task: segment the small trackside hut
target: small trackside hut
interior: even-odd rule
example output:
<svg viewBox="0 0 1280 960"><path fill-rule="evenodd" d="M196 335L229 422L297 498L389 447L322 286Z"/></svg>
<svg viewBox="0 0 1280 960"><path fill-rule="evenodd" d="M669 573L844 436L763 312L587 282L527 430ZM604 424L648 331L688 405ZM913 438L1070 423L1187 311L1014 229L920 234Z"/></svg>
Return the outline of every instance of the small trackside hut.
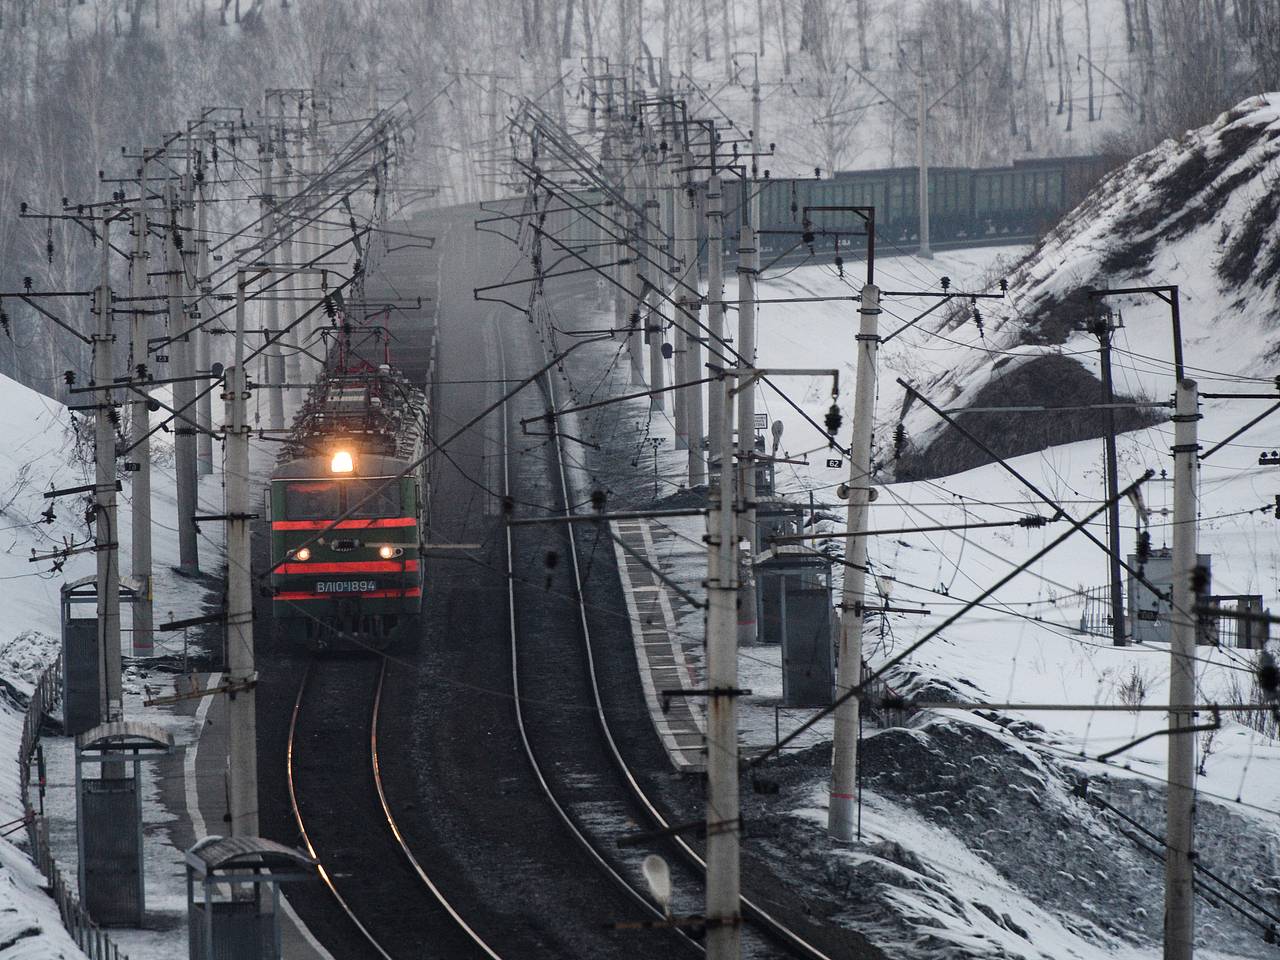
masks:
<svg viewBox="0 0 1280 960"><path fill-rule="evenodd" d="M430 477L424 456L430 415L428 394L392 367L384 328L360 328L363 335L382 347L380 361L375 365L357 357L349 325L342 325L341 338L299 412L271 479L269 494L272 609L277 636L316 649L381 650L402 639L412 641L418 637L424 590L422 555L430 500Z"/></svg>

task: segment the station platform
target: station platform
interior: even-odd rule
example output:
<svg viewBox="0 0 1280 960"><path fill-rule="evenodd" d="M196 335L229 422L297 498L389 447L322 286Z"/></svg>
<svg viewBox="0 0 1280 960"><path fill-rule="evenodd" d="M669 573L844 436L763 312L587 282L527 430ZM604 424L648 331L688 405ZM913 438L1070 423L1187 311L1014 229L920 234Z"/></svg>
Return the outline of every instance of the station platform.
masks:
<svg viewBox="0 0 1280 960"><path fill-rule="evenodd" d="M659 545L674 546L675 535L669 528L646 519L611 521L615 554L627 608L640 676L651 720L675 770L684 773L705 772L705 699L691 696L663 696L663 691L704 689L702 630L681 630L681 623L696 622L702 613L652 571L663 568Z"/></svg>
<svg viewBox="0 0 1280 960"><path fill-rule="evenodd" d="M226 782L229 730L225 695L199 692L217 687L222 679L221 673L178 675L170 689L160 687L162 674L154 674L126 694L126 715L146 715L146 719L167 729L174 737L174 752L142 763L143 793L143 837L146 901L143 929L112 927L108 933L120 952L134 960L188 955L184 853L201 837L228 834ZM44 735L42 742L48 768L46 811L52 855L70 882L77 876L77 852L73 745L72 738ZM335 960L314 937L289 905L287 885L281 892L281 935L284 960ZM143 707L140 701L148 696L164 697L175 693L186 698L158 707Z"/></svg>
<svg viewBox="0 0 1280 960"><path fill-rule="evenodd" d="M225 774L229 749L226 698L221 695L206 694L198 700L182 701L192 713L193 738L173 759L182 762L183 808L186 814L186 824L191 830L191 844L199 837L223 833L227 820ZM284 960L334 960L333 956L311 933L290 905L287 886L281 890L281 930ZM222 676L216 673L199 678L204 689L216 687Z"/></svg>

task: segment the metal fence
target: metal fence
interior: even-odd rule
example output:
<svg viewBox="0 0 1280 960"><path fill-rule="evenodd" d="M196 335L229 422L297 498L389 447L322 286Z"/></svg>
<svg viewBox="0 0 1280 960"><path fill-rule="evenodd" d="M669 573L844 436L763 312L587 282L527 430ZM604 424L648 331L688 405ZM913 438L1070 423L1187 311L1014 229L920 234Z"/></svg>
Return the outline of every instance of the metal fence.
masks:
<svg viewBox="0 0 1280 960"><path fill-rule="evenodd" d="M1201 613L1198 618L1197 644L1249 649L1262 648L1269 638L1263 607L1263 598L1259 595L1214 595L1203 598L1202 605L1217 608L1217 614ZM1081 606L1079 633L1111 638L1110 585L1103 585L1085 589L1077 595ZM1126 635L1132 636L1132 631L1126 628Z"/></svg>
<svg viewBox="0 0 1280 960"><path fill-rule="evenodd" d="M1110 585L1106 585L1086 589L1079 595L1083 604L1078 632L1108 638L1112 636L1112 619L1110 603Z"/></svg>
<svg viewBox="0 0 1280 960"><path fill-rule="evenodd" d="M48 839L47 823L42 815L37 814L30 801L31 764L38 747L42 723L56 702L61 684L61 655L42 673L36 683L25 714L18 758L20 781L20 793L31 857L46 879L48 891L57 904L63 925L81 950L92 960L128 960L102 928L95 924L81 905L53 858Z"/></svg>

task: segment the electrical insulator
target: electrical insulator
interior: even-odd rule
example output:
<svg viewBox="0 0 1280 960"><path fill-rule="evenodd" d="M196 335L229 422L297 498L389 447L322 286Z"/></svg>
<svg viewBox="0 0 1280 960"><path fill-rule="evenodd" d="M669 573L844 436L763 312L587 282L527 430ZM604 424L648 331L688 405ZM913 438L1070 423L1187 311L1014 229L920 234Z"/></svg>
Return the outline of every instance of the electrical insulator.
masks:
<svg viewBox="0 0 1280 960"><path fill-rule="evenodd" d="M842 416L837 404L832 404L825 417L825 425L830 436L836 435L840 429L842 424Z"/></svg>
<svg viewBox="0 0 1280 960"><path fill-rule="evenodd" d="M895 458L900 458L905 447L907 436L904 424L900 422L896 425L893 436L894 454Z"/></svg>
<svg viewBox="0 0 1280 960"><path fill-rule="evenodd" d="M944 292L948 290L951 284L951 278L948 276L943 276L940 280L941 287Z"/></svg>

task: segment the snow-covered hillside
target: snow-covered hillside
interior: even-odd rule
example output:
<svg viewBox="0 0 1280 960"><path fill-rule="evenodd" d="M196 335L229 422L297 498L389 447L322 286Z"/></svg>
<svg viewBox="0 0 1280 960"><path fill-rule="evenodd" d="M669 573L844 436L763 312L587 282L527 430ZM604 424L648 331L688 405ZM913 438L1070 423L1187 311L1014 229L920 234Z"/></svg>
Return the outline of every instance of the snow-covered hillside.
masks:
<svg viewBox="0 0 1280 960"><path fill-rule="evenodd" d="M942 369L906 378L942 407L965 406L981 393L986 404L1000 405L1000 384L1014 382L1021 368L1067 357L1097 372L1097 340L1084 329L1098 305L1086 295L1093 288L1177 285L1184 350L1189 374L1211 384L1223 371L1270 382L1280 338L1280 235L1274 230L1280 199L1274 183L1280 169L1280 96L1254 98L1179 141L1168 141L1107 177L1090 198L1068 216L1009 277L1009 299L981 304L986 338L980 341L972 322L958 336L972 347ZM1107 299L1124 326L1115 334L1117 391L1162 400L1171 392L1174 346L1170 307L1153 295L1135 295ZM936 416L919 404L907 412L904 424L915 451L956 443ZM1017 436L998 437L990 424L983 439L994 439L1000 452L1021 452ZM1046 392L1040 402L1064 404L1083 400ZM1004 418L1012 435L1027 421Z"/></svg>

